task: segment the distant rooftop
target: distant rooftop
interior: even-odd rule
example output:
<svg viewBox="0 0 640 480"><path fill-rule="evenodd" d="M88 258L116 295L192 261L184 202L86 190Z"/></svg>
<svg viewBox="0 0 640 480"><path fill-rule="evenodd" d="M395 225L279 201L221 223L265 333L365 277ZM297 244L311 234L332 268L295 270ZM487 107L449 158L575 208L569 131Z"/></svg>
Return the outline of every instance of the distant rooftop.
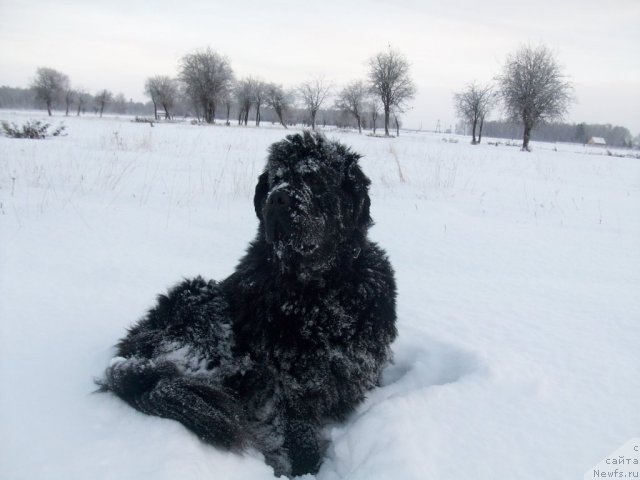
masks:
<svg viewBox="0 0 640 480"><path fill-rule="evenodd" d="M588 144L597 145L606 145L606 141L604 138L600 137L591 137L588 142Z"/></svg>

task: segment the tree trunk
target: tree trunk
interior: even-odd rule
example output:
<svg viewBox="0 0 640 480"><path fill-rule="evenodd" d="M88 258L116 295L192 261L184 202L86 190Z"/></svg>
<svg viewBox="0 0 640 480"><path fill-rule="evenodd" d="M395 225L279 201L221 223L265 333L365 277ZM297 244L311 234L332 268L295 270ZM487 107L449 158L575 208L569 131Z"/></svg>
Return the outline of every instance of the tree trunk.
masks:
<svg viewBox="0 0 640 480"><path fill-rule="evenodd" d="M77 115L78 117L80 116L81 108L81 103L78 103Z"/></svg>
<svg viewBox="0 0 640 480"><path fill-rule="evenodd" d="M156 121L159 120L158 115L157 108L157 104L152 98L152 102L154 106L154 118Z"/></svg>
<svg viewBox="0 0 640 480"><path fill-rule="evenodd" d="M227 126L230 126L230 113L231 105L229 104L227 104L227 108L226 123Z"/></svg>
<svg viewBox="0 0 640 480"><path fill-rule="evenodd" d="M315 132L315 128L316 122L315 124L316 114L318 112L316 112L312 110L311 113L311 121L312 131L313 129Z"/></svg>
<svg viewBox="0 0 640 480"><path fill-rule="evenodd" d="M481 142L482 134L482 130L484 121L484 117L483 115L480 119L479 131L478 136L478 144L482 143Z"/></svg>
<svg viewBox="0 0 640 480"><path fill-rule="evenodd" d="M50 101L47 101L47 104L48 116L52 116L51 103Z"/></svg>
<svg viewBox="0 0 640 480"><path fill-rule="evenodd" d="M525 124L524 128L523 141L522 150L525 151L530 151L529 146L531 127L530 125Z"/></svg>
<svg viewBox="0 0 640 480"><path fill-rule="evenodd" d="M259 126L260 124L260 104L257 104L256 107L256 117L255 122L256 126Z"/></svg>
<svg viewBox="0 0 640 480"><path fill-rule="evenodd" d="M203 119L206 123L211 124L212 122L212 107L211 102L206 99L202 101L203 111Z"/></svg>
<svg viewBox="0 0 640 480"><path fill-rule="evenodd" d="M477 118L474 118L472 125L472 145L474 145L477 143L476 140L476 134L477 122Z"/></svg>
<svg viewBox="0 0 640 480"><path fill-rule="evenodd" d="M282 126L286 129L288 128L284 121L283 117L283 113L281 108L276 108L275 110Z"/></svg>
<svg viewBox="0 0 640 480"><path fill-rule="evenodd" d="M208 105L206 100L201 100L201 105L202 109L201 116L202 114L202 119L205 123L209 123L208 118Z"/></svg>
<svg viewBox="0 0 640 480"><path fill-rule="evenodd" d="M208 101L206 105L205 114L205 119L206 123L212 124L215 123L215 103L210 101Z"/></svg>
<svg viewBox="0 0 640 480"><path fill-rule="evenodd" d="M102 118L104 108L105 104L103 103L101 103L100 114L100 118Z"/></svg>
<svg viewBox="0 0 640 480"><path fill-rule="evenodd" d="M386 106L384 108L384 120L385 136L389 137L390 136L389 133L389 108L390 107Z"/></svg>
<svg viewBox="0 0 640 480"><path fill-rule="evenodd" d="M361 119L359 115L356 115L357 122L358 126L359 134L363 133L362 132Z"/></svg>

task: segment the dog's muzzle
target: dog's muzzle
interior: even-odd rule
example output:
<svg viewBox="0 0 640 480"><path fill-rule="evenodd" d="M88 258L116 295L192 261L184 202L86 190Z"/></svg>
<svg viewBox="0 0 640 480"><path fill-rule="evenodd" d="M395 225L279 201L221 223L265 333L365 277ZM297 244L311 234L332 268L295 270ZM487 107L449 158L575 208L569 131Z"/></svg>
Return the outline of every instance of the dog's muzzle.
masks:
<svg viewBox="0 0 640 480"><path fill-rule="evenodd" d="M284 190L276 190L269 195L266 201L265 210L265 233L267 243L273 243L279 240L287 239L291 232L291 198Z"/></svg>

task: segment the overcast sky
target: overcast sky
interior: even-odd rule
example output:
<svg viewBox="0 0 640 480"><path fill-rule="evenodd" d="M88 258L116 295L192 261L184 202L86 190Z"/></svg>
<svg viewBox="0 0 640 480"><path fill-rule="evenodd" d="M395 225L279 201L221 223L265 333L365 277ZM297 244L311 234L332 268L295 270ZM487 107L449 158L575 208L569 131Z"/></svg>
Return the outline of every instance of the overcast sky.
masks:
<svg viewBox="0 0 640 480"><path fill-rule="evenodd" d="M156 74L176 75L179 58L186 53L208 46L229 57L237 77L252 75L291 86L313 76L323 75L337 86L365 76L367 59L390 44L408 57L418 93L405 117L406 127L433 129L439 119L444 127L455 124L451 95L472 80L488 82L498 73L507 54L523 44L545 43L552 49L574 83L576 100L566 120L626 125L634 135L640 133L640 0L537 0L529 3L506 0L387 0L245 1L212 0L154 1L124 0L102 1L80 0L0 0L0 85L27 86L38 66L49 66L68 74L73 85L95 92L103 87L137 100L145 100L142 87L146 78Z"/></svg>

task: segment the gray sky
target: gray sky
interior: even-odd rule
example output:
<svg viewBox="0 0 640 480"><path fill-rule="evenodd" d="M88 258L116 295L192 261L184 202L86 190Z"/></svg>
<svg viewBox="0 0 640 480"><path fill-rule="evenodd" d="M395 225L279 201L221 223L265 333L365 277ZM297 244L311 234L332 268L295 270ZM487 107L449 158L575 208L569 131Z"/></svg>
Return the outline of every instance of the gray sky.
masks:
<svg viewBox="0 0 640 480"><path fill-rule="evenodd" d="M444 127L455 123L451 97L473 79L487 83L498 73L506 55L524 43L545 43L552 49L574 83L576 100L566 120L626 125L634 135L640 133L640 0L538 0L529 3L510 0L449 0L429 1L405 0L243 1L159 0L155 1L125 0L102 1L80 0L0 0L0 85L27 86L38 66L51 66L69 75L72 83L93 92L103 87L137 100L145 100L142 87L146 78L156 74L176 75L178 59L186 53L208 46L229 57L237 77L253 75L292 86L312 76L323 75L337 86L366 75L366 60L390 44L407 55L419 92L404 120L407 127L433 129L439 119Z"/></svg>

